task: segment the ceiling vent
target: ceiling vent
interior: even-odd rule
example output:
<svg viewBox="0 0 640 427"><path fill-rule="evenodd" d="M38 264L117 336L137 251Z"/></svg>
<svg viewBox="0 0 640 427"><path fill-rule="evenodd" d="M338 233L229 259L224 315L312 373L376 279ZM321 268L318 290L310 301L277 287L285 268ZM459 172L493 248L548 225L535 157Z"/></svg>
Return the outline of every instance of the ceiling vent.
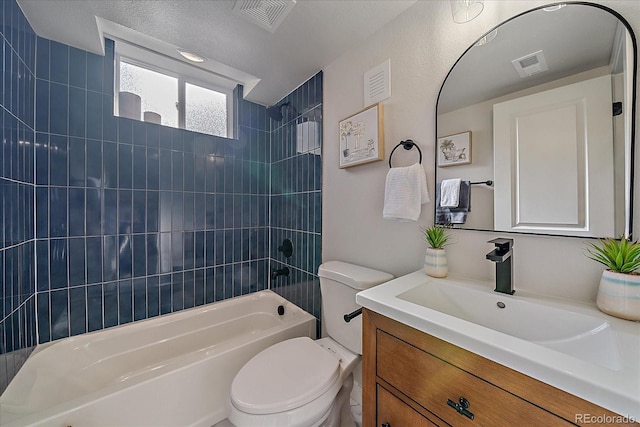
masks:
<svg viewBox="0 0 640 427"><path fill-rule="evenodd" d="M271 32L275 31L296 4L296 0L236 0L233 9L234 13L255 24Z"/></svg>
<svg viewBox="0 0 640 427"><path fill-rule="evenodd" d="M512 61L513 65L520 76L522 78L528 77L541 72L549 70L542 50L533 53L522 57Z"/></svg>

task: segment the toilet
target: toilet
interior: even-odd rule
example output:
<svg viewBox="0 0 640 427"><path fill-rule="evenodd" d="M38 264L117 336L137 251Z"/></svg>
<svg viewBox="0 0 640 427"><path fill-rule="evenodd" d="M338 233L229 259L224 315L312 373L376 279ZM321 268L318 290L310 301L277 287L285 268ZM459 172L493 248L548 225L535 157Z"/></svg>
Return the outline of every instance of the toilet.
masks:
<svg viewBox="0 0 640 427"><path fill-rule="evenodd" d="M343 316L360 308L355 301L355 295L360 291L390 280L394 277L387 273L339 261L330 261L321 265L318 271L322 297L323 319L328 336L314 341L307 337L300 337L280 342L264 350L255 356L242 367L233 380L228 405L229 421L239 427L251 426L292 427L339 427L342 407L349 399L353 383L352 371L360 361L362 349L362 321L360 315L347 323Z"/></svg>

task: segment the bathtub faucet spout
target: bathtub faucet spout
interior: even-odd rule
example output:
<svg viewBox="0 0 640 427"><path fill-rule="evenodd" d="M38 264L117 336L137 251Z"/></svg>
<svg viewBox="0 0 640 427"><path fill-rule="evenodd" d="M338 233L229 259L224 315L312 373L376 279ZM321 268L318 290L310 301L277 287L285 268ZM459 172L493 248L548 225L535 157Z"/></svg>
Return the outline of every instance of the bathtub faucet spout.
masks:
<svg viewBox="0 0 640 427"><path fill-rule="evenodd" d="M271 275L271 280L275 280L278 276L289 276L290 272L289 268L285 266L286 267L284 267L280 269L276 269L272 270Z"/></svg>

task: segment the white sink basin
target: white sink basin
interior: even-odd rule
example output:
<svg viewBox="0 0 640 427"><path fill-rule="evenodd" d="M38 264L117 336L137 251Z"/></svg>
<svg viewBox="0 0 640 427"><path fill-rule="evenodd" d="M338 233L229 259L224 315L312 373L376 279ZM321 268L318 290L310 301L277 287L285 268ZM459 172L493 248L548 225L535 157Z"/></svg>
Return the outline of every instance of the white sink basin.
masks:
<svg viewBox="0 0 640 427"><path fill-rule="evenodd" d="M485 287L477 289L468 284L463 285L450 281L430 281L396 296L400 299L432 309L530 342L535 343L613 370L620 369L619 353L612 328L606 319L554 307L516 296L504 295L496 293Z"/></svg>
<svg viewBox="0 0 640 427"><path fill-rule="evenodd" d="M436 279L426 276L423 271L418 271L357 293L356 302L366 308L532 377L618 413L640 420L640 323L618 319L600 312L595 305L544 297L526 292L516 286L516 295L495 294L493 283L454 277Z"/></svg>

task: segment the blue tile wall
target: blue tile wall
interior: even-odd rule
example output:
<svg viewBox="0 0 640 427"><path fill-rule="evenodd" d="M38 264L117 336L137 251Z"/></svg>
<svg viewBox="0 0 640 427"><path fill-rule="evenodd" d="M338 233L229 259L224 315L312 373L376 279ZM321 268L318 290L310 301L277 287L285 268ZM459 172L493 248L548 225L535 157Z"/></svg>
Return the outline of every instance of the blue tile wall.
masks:
<svg viewBox="0 0 640 427"><path fill-rule="evenodd" d="M320 319L321 302L319 283L317 272L321 262L322 178L321 144L322 114L322 72L320 72L276 104L288 103L288 107L283 107L283 120L278 122L269 118L271 129L271 188L270 231L271 235L270 254L272 261L272 268L280 268L285 265L289 267L291 274L288 278L280 277L273 281L272 288L286 298L300 306ZM286 237L293 241L294 253L290 258L285 258L278 248ZM312 128L317 129L317 133L308 131Z"/></svg>
<svg viewBox="0 0 640 427"><path fill-rule="evenodd" d="M36 220L36 236L39 343L169 313L266 288L269 262L269 135L264 107L242 100L242 87L233 92L237 102L261 118L243 126L237 140L211 136L113 116L114 43L107 39L105 57L37 37L36 87L46 92L36 97L36 165L35 199L41 214ZM229 287L216 288L217 280L228 280Z"/></svg>
<svg viewBox="0 0 640 427"><path fill-rule="evenodd" d="M35 259L35 227L34 223L35 201L34 147L35 57L35 35L15 1L3 0L0 4L0 59L3 77L0 81L0 263L0 394L5 388L36 344Z"/></svg>
<svg viewBox="0 0 640 427"><path fill-rule="evenodd" d="M317 270L320 260L321 210L321 165L319 145L310 151L296 148L296 125L305 121L322 122L322 73L315 76L281 101L291 103L281 123L267 118L265 107L243 100L242 86L234 89L234 140L113 117L114 43L106 40L104 57L36 36L14 0L0 0L2 50L0 169L0 393L36 344L157 316L271 287L320 319L320 297ZM285 236L293 240L297 250L292 258L285 260L276 248ZM269 282L269 270L286 264L293 270L290 278Z"/></svg>

